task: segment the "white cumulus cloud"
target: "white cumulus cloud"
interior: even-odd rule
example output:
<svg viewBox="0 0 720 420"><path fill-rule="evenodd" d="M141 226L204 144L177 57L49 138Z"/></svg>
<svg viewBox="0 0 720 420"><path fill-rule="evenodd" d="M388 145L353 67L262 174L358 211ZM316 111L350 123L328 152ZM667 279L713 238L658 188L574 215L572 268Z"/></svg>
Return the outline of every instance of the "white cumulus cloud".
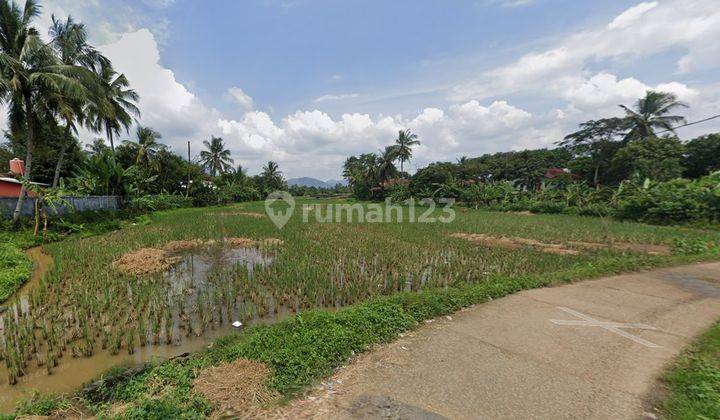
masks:
<svg viewBox="0 0 720 420"><path fill-rule="evenodd" d="M228 93L231 98L240 105L243 109L247 110L251 110L255 107L253 99L240 88L238 87L232 87L228 89Z"/></svg>
<svg viewBox="0 0 720 420"><path fill-rule="evenodd" d="M658 6L657 0L652 2L644 2L632 7L619 15L611 22L607 25L609 29L617 29L624 28L634 23L639 19L647 12Z"/></svg>

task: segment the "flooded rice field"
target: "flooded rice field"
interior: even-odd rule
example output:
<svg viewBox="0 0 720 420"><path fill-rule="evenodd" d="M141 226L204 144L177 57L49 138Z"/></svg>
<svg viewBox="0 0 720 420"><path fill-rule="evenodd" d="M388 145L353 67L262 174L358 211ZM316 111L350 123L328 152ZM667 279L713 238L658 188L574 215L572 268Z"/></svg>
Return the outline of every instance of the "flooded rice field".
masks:
<svg viewBox="0 0 720 420"><path fill-rule="evenodd" d="M32 278L5 307L0 326L3 347L1 355L3 363L0 367L0 412L11 411L18 400L30 396L33 390L48 393L71 392L114 366L137 364L158 359L164 359L199 350L219 337L237 329L231 323L238 321L247 324L274 322L290 315L290 310L269 299L256 306L251 298L245 300L241 282L248 283L256 272L270 266L274 260L273 251L251 247L235 247L224 243L173 252L173 263L169 269L152 278L140 278L124 283L124 293L111 293L101 288L84 291L84 302L56 298L53 269L53 259L38 248L27 251L36 264ZM128 309L128 315L122 317L123 310L117 311L115 317L100 309L103 304ZM111 296L123 295L121 302Z"/></svg>

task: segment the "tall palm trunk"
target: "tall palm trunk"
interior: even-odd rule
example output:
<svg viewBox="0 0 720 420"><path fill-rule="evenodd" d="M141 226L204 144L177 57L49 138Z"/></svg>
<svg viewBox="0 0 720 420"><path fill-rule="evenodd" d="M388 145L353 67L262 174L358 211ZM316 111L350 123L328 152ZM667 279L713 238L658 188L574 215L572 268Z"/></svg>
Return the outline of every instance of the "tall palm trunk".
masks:
<svg viewBox="0 0 720 420"><path fill-rule="evenodd" d="M111 160L114 165L116 163L115 156L114 139L112 131L108 130L107 133L108 138L110 143L111 151Z"/></svg>
<svg viewBox="0 0 720 420"><path fill-rule="evenodd" d="M64 160L65 155L71 135L70 130L70 124L68 121L65 128L65 133L64 140L62 144L56 165L53 179L52 188L56 188L58 186L61 170Z"/></svg>
<svg viewBox="0 0 720 420"><path fill-rule="evenodd" d="M25 104L26 112L27 137L26 142L26 151L25 168L22 176L28 181L31 181L32 159L34 150L35 140L34 120L29 95L26 95L24 100ZM17 223L21 215L22 209L27 192L25 184L23 183L13 216L13 222Z"/></svg>
<svg viewBox="0 0 720 420"><path fill-rule="evenodd" d="M593 181L596 188L599 188L599 178L600 164L596 164L594 172L594 177Z"/></svg>

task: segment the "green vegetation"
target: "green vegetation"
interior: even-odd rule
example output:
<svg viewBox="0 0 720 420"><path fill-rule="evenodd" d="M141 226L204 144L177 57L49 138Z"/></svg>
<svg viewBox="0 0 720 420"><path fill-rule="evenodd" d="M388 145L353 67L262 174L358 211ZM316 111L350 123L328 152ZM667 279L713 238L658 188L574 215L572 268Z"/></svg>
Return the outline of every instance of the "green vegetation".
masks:
<svg viewBox="0 0 720 420"><path fill-rule="evenodd" d="M720 418L720 323L716 325L706 333L687 351L679 358L664 377L664 381L667 387L668 394L663 406L666 416L671 419L715 419Z"/></svg>
<svg viewBox="0 0 720 420"><path fill-rule="evenodd" d="M58 342L65 340L68 349L87 356L99 352L128 351L145 337L165 343L168 314L187 313L180 330L202 335L235 319L248 323L254 318L271 316L281 308L302 314L270 326L252 326L240 334L218 340L212 348L184 360L163 363L92 395L85 395L88 410L105 412L114 404L127 404L127 416L202 414L211 410L207 403L188 391L199 368L242 357L264 361L274 370L269 385L285 396L292 396L371 344L393 339L398 333L412 328L420 321L523 289L649 267L717 258L720 232L643 225L589 217L560 215L521 216L475 210L460 212L451 224L400 223L396 224L314 223L314 211L325 214L325 204L338 204L328 200L310 213L310 223L302 223L301 211L279 232L268 219L247 216L265 211L261 202L223 208L179 209L152 215L153 223L89 238L72 238L47 246L60 269L53 271L30 296L30 314L20 318L20 326L31 319L39 326L57 319L56 308L70 309L67 322L47 331L50 341L36 341L36 346L44 352L59 347ZM194 291L176 287L160 274L140 279L108 269L121 254L144 247L160 247L173 240L219 239L233 237L280 238L285 244L259 250L274 259L271 265L237 266L213 270L206 283ZM589 250L576 255L547 254L531 247L510 250L477 244L449 236L456 231L521 237L556 243L583 241L606 243L610 241L666 245L676 250L673 256L656 256L616 249ZM27 349L33 346L14 331L5 339ZM77 338L71 340L60 331L78 331ZM25 356L14 355L18 364L32 356L29 350ZM316 309L329 307L346 308L332 313ZM103 284L102 293L96 293L92 284ZM96 331L104 331L97 340L88 340ZM172 335L173 340L184 340L184 335Z"/></svg>
<svg viewBox="0 0 720 420"><path fill-rule="evenodd" d="M567 178L560 177L546 182L536 189L523 189L508 181L491 181L480 183L467 183L451 179L441 184L436 184L436 189L431 191L418 186L414 179L407 185L395 185L385 189L390 199L399 202L413 197L424 198L452 198L465 205L477 208L486 208L498 211L531 211L535 213L561 213L594 216L612 216L616 218L656 224L693 224L700 225L717 224L720 220L720 172L694 180L678 179L662 182L639 179L624 181L616 188L595 188L583 183L568 182ZM427 173L417 173L424 178Z"/></svg>
<svg viewBox="0 0 720 420"><path fill-rule="evenodd" d="M30 276L32 268L32 264L22 251L11 243L2 243L0 246L0 303L4 301L16 291Z"/></svg>

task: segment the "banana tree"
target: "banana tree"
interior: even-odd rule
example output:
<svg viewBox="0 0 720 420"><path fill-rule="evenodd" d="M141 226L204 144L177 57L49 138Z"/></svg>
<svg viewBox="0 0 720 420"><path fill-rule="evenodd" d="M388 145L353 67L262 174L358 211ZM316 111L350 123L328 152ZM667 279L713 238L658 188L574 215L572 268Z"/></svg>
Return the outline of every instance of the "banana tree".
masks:
<svg viewBox="0 0 720 420"><path fill-rule="evenodd" d="M48 209L51 209L56 215L58 212L58 206L72 207L71 203L64 198L65 192L62 188L56 188L44 187L38 184L33 183L26 179L22 179L21 181L29 193L34 196L34 236L38 237L41 222L42 220L42 243L45 243L49 219L48 214Z"/></svg>

